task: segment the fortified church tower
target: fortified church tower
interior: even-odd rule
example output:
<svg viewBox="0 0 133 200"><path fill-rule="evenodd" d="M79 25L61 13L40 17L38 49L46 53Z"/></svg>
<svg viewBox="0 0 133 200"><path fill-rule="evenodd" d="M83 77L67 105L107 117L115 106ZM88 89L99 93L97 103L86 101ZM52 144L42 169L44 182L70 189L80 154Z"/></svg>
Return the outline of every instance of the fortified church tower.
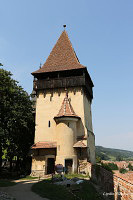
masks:
<svg viewBox="0 0 133 200"><path fill-rule="evenodd" d="M32 175L40 175L52 173L54 172L54 166L57 164L61 164L66 168L68 173L87 173L87 162L95 163L95 138L92 127L91 104L93 97L93 83L88 72L86 67L80 64L75 52L69 39L66 31L64 30L61 35L43 66L38 70L32 73L34 77L33 88L36 93L37 99L36 97L35 139L32 148L33 153L32 160Z"/></svg>

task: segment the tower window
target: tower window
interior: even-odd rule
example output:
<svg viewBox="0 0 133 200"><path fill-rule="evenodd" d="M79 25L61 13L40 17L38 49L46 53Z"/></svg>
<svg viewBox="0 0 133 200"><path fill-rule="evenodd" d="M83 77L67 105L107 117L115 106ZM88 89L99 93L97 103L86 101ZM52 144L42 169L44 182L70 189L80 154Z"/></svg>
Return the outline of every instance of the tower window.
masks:
<svg viewBox="0 0 133 200"><path fill-rule="evenodd" d="M50 121L48 121L48 127L52 126L51 125Z"/></svg>
<svg viewBox="0 0 133 200"><path fill-rule="evenodd" d="M68 123L68 128L69 126L69 121Z"/></svg>

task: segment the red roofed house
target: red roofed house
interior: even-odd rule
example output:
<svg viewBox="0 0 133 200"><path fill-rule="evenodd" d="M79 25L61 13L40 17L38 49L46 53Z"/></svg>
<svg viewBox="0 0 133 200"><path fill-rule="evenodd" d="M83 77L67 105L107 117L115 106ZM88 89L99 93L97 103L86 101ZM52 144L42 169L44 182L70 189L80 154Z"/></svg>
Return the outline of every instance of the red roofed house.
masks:
<svg viewBox="0 0 133 200"><path fill-rule="evenodd" d="M32 149L32 175L40 175L53 173L54 171L55 164L61 164L66 168L69 173L83 172L87 173L87 162L95 163L95 138L92 127L91 104L93 97L93 83L88 72L86 67L80 64L75 52L69 39L66 31L63 31L61 35L46 61L42 67L31 74L34 76L33 87L34 93L36 93L36 114L35 140Z"/></svg>

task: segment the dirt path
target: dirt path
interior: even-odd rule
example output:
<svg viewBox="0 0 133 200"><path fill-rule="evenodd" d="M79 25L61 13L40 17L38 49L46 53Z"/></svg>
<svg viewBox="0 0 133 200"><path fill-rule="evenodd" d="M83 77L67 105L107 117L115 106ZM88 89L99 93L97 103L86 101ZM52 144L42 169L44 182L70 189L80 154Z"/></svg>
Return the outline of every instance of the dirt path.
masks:
<svg viewBox="0 0 133 200"><path fill-rule="evenodd" d="M5 192L9 194L9 196L16 198L16 200L47 200L49 199L39 197L38 195L31 191L31 188L34 183L38 182L38 180L22 180L24 181L17 180L16 182L18 183L14 186L6 187L0 187L0 191Z"/></svg>

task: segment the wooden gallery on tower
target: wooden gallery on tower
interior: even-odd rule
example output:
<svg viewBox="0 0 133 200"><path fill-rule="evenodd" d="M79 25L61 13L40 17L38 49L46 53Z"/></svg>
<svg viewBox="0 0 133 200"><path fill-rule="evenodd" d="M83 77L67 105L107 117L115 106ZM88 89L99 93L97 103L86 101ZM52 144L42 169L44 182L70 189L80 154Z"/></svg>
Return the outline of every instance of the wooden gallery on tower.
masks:
<svg viewBox="0 0 133 200"><path fill-rule="evenodd" d="M88 173L87 164L88 162L94 164L95 162L95 136L93 132L92 123L91 104L93 97L92 87L94 86L86 67L81 64L78 59L70 41L67 32L64 30L58 40L43 66L38 70L32 73L34 77L33 86L33 90L36 95L35 124L35 136L34 143L32 146L32 165L31 174L35 176L39 175L40 176L53 173L56 164L62 164L67 170L68 173Z"/></svg>

